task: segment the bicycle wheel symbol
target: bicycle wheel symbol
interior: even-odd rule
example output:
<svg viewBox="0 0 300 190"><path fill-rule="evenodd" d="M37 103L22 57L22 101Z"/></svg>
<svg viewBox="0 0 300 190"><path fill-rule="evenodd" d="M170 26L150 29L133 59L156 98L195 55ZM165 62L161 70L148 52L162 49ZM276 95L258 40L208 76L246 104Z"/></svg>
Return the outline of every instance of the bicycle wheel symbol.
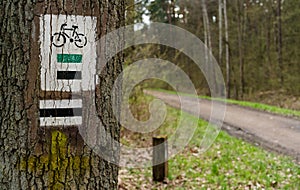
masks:
<svg viewBox="0 0 300 190"><path fill-rule="evenodd" d="M80 34L82 33L78 34L75 38L75 45L80 48L84 47L87 43L87 39L85 35L84 37L84 34Z"/></svg>
<svg viewBox="0 0 300 190"><path fill-rule="evenodd" d="M58 47L62 47L66 42L66 37L60 33L54 33L51 39L52 42L54 46Z"/></svg>

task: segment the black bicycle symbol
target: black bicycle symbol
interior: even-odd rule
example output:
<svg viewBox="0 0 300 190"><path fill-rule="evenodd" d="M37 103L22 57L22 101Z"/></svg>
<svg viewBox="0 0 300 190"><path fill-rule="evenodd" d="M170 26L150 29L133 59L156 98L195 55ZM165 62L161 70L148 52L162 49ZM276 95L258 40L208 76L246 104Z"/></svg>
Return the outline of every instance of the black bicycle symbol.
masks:
<svg viewBox="0 0 300 190"><path fill-rule="evenodd" d="M69 38L71 43L73 43L74 42L77 47L80 48L84 47L87 43L87 39L85 35L81 33L77 33L78 26L73 25L72 28L66 28L67 24L66 23L61 25L60 32L54 33L52 37L51 36L51 40L54 46L58 47L62 47L66 42L66 38ZM72 35L69 36L65 31L72 31Z"/></svg>

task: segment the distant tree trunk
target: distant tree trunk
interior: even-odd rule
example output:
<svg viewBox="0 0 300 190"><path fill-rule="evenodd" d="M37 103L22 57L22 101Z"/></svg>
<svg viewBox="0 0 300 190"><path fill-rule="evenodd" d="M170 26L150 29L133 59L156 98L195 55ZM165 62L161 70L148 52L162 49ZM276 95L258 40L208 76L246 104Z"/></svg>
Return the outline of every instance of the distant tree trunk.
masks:
<svg viewBox="0 0 300 190"><path fill-rule="evenodd" d="M271 46L271 39L272 21L272 2L268 2L267 6L267 10L268 10L266 14L267 14L267 23L266 38L266 42L267 60L267 65L266 78L270 79L275 77L272 77L271 75L272 71L272 67ZM271 83L269 82L269 84L273 84Z"/></svg>
<svg viewBox="0 0 300 190"><path fill-rule="evenodd" d="M218 90L218 88L217 84L216 83L215 72L213 67L211 63L212 62L211 57L212 57L211 54L212 49L211 38L210 27L209 18L207 10L206 0L202 0L202 8L203 16L204 30L204 34L205 44L207 47L205 54L206 70L207 73L209 73L209 81L214 81L213 85L214 84L217 86L210 87L213 88L209 90L214 90L217 94Z"/></svg>
<svg viewBox="0 0 300 190"><path fill-rule="evenodd" d="M266 38L267 38L266 42L267 54L268 61L268 65L271 65L271 53L270 55L271 47L271 17L269 12L267 17L268 19L267 27L267 31Z"/></svg>
<svg viewBox="0 0 300 190"><path fill-rule="evenodd" d="M243 3L242 6L240 1L237 1L238 17L238 35L239 57L240 81L240 90L241 94L240 95L242 99L243 97L243 96L245 92L244 75L244 58L243 41L243 24L242 20Z"/></svg>
<svg viewBox="0 0 300 190"><path fill-rule="evenodd" d="M172 0L167 3L167 8L166 12L167 10L168 23L171 24L175 24L175 4L174 0Z"/></svg>
<svg viewBox="0 0 300 190"><path fill-rule="evenodd" d="M43 128L38 126L39 121L39 100L41 96L40 81L40 65L33 63L40 63L39 19L42 14L96 16L98 21L98 37L104 36L108 32L124 24L124 2L120 0L112 1L75 1L71 0L59 1L36 1L21 0L17 1L1 1L0 6L1 13L0 26L1 37L0 46L0 98L1 102L0 107L0 190L36 189L117 189L118 166L107 162L97 155L83 143L77 129L67 129L63 127L51 128ZM106 73L100 76L100 93L106 98L100 98L101 112L102 119L115 140L119 140L120 127L113 116L112 102L107 101L107 97L111 97L111 91L114 80L122 70L122 55L120 54L113 59L105 69Z"/></svg>
<svg viewBox="0 0 300 190"><path fill-rule="evenodd" d="M205 37L205 43L207 46L209 51L211 51L212 46L211 45L211 41L210 26L208 13L207 11L206 0L202 0L202 1L203 17Z"/></svg>
<svg viewBox="0 0 300 190"><path fill-rule="evenodd" d="M135 20L135 1L133 0L127 0L125 1L126 5L126 24L130 25L133 24L134 24Z"/></svg>
<svg viewBox="0 0 300 190"><path fill-rule="evenodd" d="M279 76L281 85L283 85L283 80L284 82L283 75L283 68L282 51L282 18L281 12L282 4L281 0L278 0L277 3L277 41L278 39L277 46L277 54L279 69Z"/></svg>
<svg viewBox="0 0 300 190"><path fill-rule="evenodd" d="M218 7L219 23L218 21L219 25L219 64L222 65L222 61L223 49L223 28L222 30L223 22L223 17L222 19L223 11L223 5L222 0L219 0L218 3L219 6Z"/></svg>
<svg viewBox="0 0 300 190"><path fill-rule="evenodd" d="M206 65L205 69L209 70L208 66L208 62L209 46L208 29L208 25L207 23L208 17L207 13L206 0L202 0L202 8L203 16L202 14L203 18L204 32L204 42L207 47L205 51L205 64L206 62L205 67Z"/></svg>
<svg viewBox="0 0 300 190"><path fill-rule="evenodd" d="M225 31L225 38L226 44L225 42L226 54L226 85L227 93L227 97L230 98L231 86L230 81L230 65L229 48L229 40L228 27L227 10L227 0L225 0L223 1L224 7L224 15Z"/></svg>

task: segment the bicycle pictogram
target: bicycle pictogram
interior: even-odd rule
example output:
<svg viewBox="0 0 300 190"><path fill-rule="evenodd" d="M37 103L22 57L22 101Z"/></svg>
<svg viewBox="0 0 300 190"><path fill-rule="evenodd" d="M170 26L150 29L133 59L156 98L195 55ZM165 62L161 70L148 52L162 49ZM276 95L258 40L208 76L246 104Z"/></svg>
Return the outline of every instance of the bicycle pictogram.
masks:
<svg viewBox="0 0 300 190"><path fill-rule="evenodd" d="M73 43L73 41L78 48L83 48L87 43L87 39L85 35L77 32L78 26L74 25L72 25L72 28L66 28L67 24L65 23L63 24L62 24L59 32L54 33L52 37L51 36L51 40L54 46L58 47L62 47L66 42L66 40L68 37L71 43ZM71 31L71 35L69 32L69 36L66 32L67 31Z"/></svg>

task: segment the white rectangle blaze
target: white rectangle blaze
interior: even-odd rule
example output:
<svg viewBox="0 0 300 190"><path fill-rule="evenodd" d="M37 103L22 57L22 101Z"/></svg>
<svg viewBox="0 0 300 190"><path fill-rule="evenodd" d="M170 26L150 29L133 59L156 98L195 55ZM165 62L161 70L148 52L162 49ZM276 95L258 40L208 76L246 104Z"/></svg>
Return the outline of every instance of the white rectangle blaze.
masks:
<svg viewBox="0 0 300 190"><path fill-rule="evenodd" d="M72 15L53 15L48 14L40 16L40 41L41 75L41 90L48 92L62 92L75 93L79 94L85 91L94 91L97 80L96 69L96 36L96 29L97 21L96 17ZM61 100L40 100L39 104L40 114L40 126L74 126L82 124L82 109L83 107L81 99L65 99Z"/></svg>

